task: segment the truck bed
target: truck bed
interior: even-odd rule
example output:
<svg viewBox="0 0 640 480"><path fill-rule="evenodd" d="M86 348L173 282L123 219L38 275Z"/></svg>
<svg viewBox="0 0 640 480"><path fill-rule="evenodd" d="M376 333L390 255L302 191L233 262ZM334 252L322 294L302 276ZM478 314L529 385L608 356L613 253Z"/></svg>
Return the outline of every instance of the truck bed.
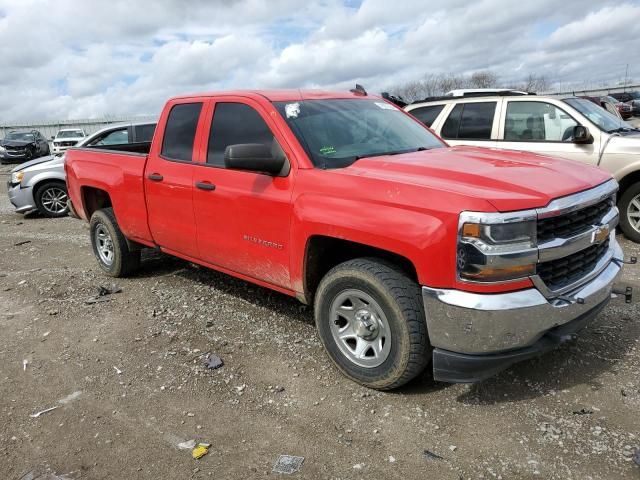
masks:
<svg viewBox="0 0 640 480"><path fill-rule="evenodd" d="M145 165L150 143L111 146L107 148L73 148L67 151L65 165L69 196L78 215L85 220L90 220L87 211L94 207L86 203L94 201L108 201L112 206L122 232L127 238L147 244L153 242L148 226L143 182ZM141 150L140 152L129 150Z"/></svg>

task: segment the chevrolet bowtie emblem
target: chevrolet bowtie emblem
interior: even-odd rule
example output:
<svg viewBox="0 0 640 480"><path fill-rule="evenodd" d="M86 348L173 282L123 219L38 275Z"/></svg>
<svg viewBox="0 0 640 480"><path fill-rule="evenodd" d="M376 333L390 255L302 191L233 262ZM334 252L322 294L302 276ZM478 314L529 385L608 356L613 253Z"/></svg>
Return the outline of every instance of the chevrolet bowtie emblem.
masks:
<svg viewBox="0 0 640 480"><path fill-rule="evenodd" d="M594 244L599 244L603 242L609 238L610 230L608 225L602 225L597 228L592 234L591 243Z"/></svg>

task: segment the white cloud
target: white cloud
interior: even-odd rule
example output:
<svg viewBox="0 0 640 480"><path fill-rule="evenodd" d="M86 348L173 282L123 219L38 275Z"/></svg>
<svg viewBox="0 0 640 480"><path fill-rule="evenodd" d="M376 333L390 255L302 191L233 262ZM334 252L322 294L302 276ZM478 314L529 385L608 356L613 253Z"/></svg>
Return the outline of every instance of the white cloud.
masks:
<svg viewBox="0 0 640 480"><path fill-rule="evenodd" d="M391 3L385 0L365 0L357 7L348 7L338 0L302 3L294 0L197 0L193 1L67 0L0 0L0 122L69 118L120 114L157 113L168 96L199 91L238 88L349 88L357 81L373 92L432 73L465 73L488 68L506 80L520 79L530 73L546 74L552 81L582 83L619 79L629 62L631 75L640 82L640 59L636 49L640 35L640 4L611 1L587 2L581 0L522 2L516 5L510 0L485 0L471 3L463 0L406 1Z"/></svg>

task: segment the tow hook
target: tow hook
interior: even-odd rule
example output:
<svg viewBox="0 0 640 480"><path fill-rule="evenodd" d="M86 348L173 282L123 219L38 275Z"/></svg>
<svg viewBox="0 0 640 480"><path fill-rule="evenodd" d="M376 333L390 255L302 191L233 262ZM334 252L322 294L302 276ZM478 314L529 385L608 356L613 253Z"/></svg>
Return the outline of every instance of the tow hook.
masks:
<svg viewBox="0 0 640 480"><path fill-rule="evenodd" d="M615 295L624 295L625 299L625 303L632 303L633 292L633 288L630 286L628 286L623 289L624 288L614 288L612 291L612 296Z"/></svg>
<svg viewBox="0 0 640 480"><path fill-rule="evenodd" d="M627 261L623 259L615 258L611 260L619 266L625 265L623 264L632 265L637 264L637 257L633 256Z"/></svg>

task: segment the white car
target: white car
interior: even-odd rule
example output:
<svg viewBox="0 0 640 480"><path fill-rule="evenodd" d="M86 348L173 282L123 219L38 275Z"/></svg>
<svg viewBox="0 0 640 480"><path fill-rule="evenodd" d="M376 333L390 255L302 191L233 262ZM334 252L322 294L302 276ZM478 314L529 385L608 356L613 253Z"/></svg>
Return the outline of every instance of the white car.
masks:
<svg viewBox="0 0 640 480"><path fill-rule="evenodd" d="M620 213L620 228L629 239L640 243L640 130L618 118L587 99L573 97L561 98L534 95L513 91L477 91L463 92L459 95L427 99L407 105L405 109L433 130L451 145L469 145L502 149L521 150L574 160L598 166L610 172L619 183L618 206Z"/></svg>
<svg viewBox="0 0 640 480"><path fill-rule="evenodd" d="M83 129L69 128L59 130L55 137L52 140L53 145L52 152L53 154L60 153L75 145L86 137L86 133Z"/></svg>

